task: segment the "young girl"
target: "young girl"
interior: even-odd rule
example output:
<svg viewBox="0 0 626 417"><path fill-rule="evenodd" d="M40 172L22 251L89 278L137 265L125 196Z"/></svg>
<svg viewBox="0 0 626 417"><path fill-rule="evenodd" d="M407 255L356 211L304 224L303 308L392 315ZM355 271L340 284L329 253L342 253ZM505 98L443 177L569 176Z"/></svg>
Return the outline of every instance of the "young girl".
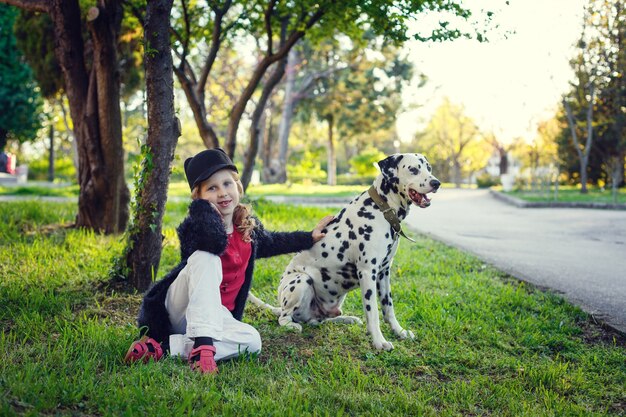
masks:
<svg viewBox="0 0 626 417"><path fill-rule="evenodd" d="M177 229L181 248L181 263L161 280L152 286L145 294L137 321L144 337L132 344L125 358L127 362L158 360L174 334L184 335L193 341L193 348L187 357L192 369L205 373L217 373L216 361L235 357L245 352L253 353L261 351L261 339L257 330L241 321L252 278L255 259L308 249L325 235L321 232L334 216L324 217L312 232L268 232L252 214L248 206L240 204L243 188L238 176L238 171L224 151L218 148L203 151L184 162L185 173L193 196L188 215Z"/></svg>

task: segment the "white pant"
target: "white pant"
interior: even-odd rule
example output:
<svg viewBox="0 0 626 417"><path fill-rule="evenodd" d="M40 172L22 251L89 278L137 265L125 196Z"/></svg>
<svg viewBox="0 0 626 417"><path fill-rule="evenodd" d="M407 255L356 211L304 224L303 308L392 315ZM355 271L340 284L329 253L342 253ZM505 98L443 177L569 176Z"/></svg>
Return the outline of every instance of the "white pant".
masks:
<svg viewBox="0 0 626 417"><path fill-rule="evenodd" d="M212 337L216 351L215 360L233 358L245 352L259 352L261 348L261 338L257 330L251 326L235 319L227 308L221 304L220 286L222 279L222 267L220 258L208 252L196 250L187 260L187 264L181 271L169 288L166 297L165 304L174 333L185 334L188 338L203 337Z"/></svg>

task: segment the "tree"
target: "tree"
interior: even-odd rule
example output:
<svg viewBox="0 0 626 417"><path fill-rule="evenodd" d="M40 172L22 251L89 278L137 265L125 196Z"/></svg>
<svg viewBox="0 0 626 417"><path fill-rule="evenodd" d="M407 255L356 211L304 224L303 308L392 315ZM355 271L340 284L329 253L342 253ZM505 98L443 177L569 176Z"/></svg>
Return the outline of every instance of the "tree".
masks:
<svg viewBox="0 0 626 417"><path fill-rule="evenodd" d="M440 178L446 180L455 182L456 187L460 187L465 166L470 160L475 160L472 155L472 145L478 142L479 132L477 127L472 119L465 115L463 107L452 103L449 99L445 98L442 103L435 111L424 132L418 132L415 140L418 146L428 157L435 170L440 173Z"/></svg>
<svg viewBox="0 0 626 417"><path fill-rule="evenodd" d="M626 154L626 6L621 2L605 0L595 0L590 2L587 24L592 29L588 40L588 50L590 58L594 60L597 73L597 99L595 112L596 130L596 147L601 155L603 162L603 170L606 174L606 180L611 182L614 188L624 183L624 166Z"/></svg>
<svg viewBox="0 0 626 417"><path fill-rule="evenodd" d="M118 38L123 11L120 2L115 0L98 0L96 7L90 8L84 21L78 0L0 0L0 2L14 5L29 11L48 13L54 26L55 55L62 70L78 147L79 163L79 183L80 189L76 226L88 228L107 233L118 233L125 229L128 219L129 192L124 179L124 166L120 106L120 84L117 51Z"/></svg>
<svg viewBox="0 0 626 417"><path fill-rule="evenodd" d="M360 38L366 28L370 28L380 35L395 42L402 42L408 39L407 20L429 10L450 14L468 21L472 15L471 11L454 2L431 0L423 2L403 2L388 0L364 2L353 0L338 2L330 0L322 1L302 0L284 3L276 0L254 3L228 0L223 1L209 1L206 7L198 2L181 1L180 7L174 15L172 30L174 37L173 48L178 61L174 70L192 110L201 137L207 147L215 147L221 144L211 121L205 105L207 84L219 53L236 44L239 39L254 33L262 46L260 54L249 76L249 81L238 97L230 112L229 123L224 144L228 154L233 158L237 141L237 133L244 110L260 84L265 74L272 65L283 65L288 54L295 44L306 35L314 39L325 37L336 30L347 34L354 39ZM427 34L417 33L414 37L421 40L444 40L471 35L454 27L450 20L441 22L439 27ZM257 105L260 109L256 114L261 114L268 94L273 88L270 81ZM258 144L251 142L247 157L250 162L254 161L253 154ZM480 40L484 38L483 33L478 32L473 35ZM258 124L253 122L252 129L258 129ZM285 71L277 68L276 75ZM207 48L197 48L206 43Z"/></svg>
<svg viewBox="0 0 626 417"><path fill-rule="evenodd" d="M412 66L398 51L394 46L385 44L380 37L370 36L366 42L352 43L338 36L311 50L306 59L318 74L325 73L324 77L318 77L312 89L313 94L303 102L303 111L327 122L327 182L331 185L336 184L336 144L340 142L347 146L350 142L353 147L365 148L357 142L356 138L370 135L374 132L390 128L395 122L397 114L401 106L401 91L412 75Z"/></svg>
<svg viewBox="0 0 626 417"><path fill-rule="evenodd" d="M579 161L579 170L581 189L582 194L588 193L587 185L589 156L593 145L593 112L595 104L596 75L595 64L589 59L589 55L586 50L587 44L584 39L584 35L580 42L581 52L579 56L571 61L571 65L575 68L577 79L572 85L572 92L568 97L564 97L562 102L564 108L571 134L571 138ZM577 112L575 115L571 102L575 102ZM581 131L584 135L584 144L579 138ZM580 121L580 117L578 113L582 113L584 122Z"/></svg>
<svg viewBox="0 0 626 417"><path fill-rule="evenodd" d="M33 139L36 135L41 126L40 116L42 109L42 102L31 70L17 49L16 40L13 34L13 25L18 12L12 7L0 3L0 152L3 151L9 138L22 142Z"/></svg>
<svg viewBox="0 0 626 417"><path fill-rule="evenodd" d="M126 260L129 282L138 290L146 290L157 273L161 255L162 237L161 233L162 219L165 208L170 171L178 138L180 134L180 125L174 113L174 98L173 67L169 34L169 21L173 0L152 0L147 4L144 25L145 44L149 46L145 51L145 58L148 116L148 137L143 149L142 169L135 188L137 192L132 226L129 231Z"/></svg>
<svg viewBox="0 0 626 417"><path fill-rule="evenodd" d="M299 47L293 48L288 55L282 107L277 132L276 138L268 134L263 156L264 166L264 183L283 183L287 181L287 174L286 170L289 146L289 138L293 120L299 105L303 100L309 100L315 97L313 91L321 80L330 77L333 73L348 70L349 66L345 64L341 66L329 67L318 60L312 59L314 46L306 39L299 43Z"/></svg>
<svg viewBox="0 0 626 417"><path fill-rule="evenodd" d="M564 112L568 121L568 129L571 140L569 147L560 144L560 152L564 166L569 172L576 161L576 173L569 175L581 183L581 193L587 192L587 183L612 182L615 187L623 182L626 152L626 82L624 75L626 64L626 12L623 3L604 0L591 0L585 14L582 34L578 44L580 51L571 62L576 74L576 79L572 86L572 90L564 97L563 104Z"/></svg>

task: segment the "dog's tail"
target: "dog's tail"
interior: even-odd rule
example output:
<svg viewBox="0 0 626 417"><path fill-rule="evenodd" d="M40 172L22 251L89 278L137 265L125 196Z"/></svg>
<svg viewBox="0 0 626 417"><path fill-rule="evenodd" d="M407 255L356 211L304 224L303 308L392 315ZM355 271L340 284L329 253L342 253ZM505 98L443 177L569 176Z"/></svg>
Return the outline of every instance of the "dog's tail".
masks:
<svg viewBox="0 0 626 417"><path fill-rule="evenodd" d="M267 303L266 303L258 298L253 294L250 291L248 294L248 300L252 302L255 305L262 309L265 309L271 311L271 313L278 317L281 313L281 309L277 307L275 307Z"/></svg>

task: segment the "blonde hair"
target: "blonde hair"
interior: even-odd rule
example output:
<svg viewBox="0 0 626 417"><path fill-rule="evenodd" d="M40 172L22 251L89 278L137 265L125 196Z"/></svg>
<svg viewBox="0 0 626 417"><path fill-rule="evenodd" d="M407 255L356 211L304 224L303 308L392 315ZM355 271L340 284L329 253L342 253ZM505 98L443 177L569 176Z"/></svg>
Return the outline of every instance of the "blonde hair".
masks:
<svg viewBox="0 0 626 417"><path fill-rule="evenodd" d="M233 219L233 225L241 235L244 242L251 242L252 238L252 232L256 225L256 221L252 214L252 207L249 205L240 203L234 208ZM239 193L240 199L243 197L244 193L243 185L239 177L238 173L232 170L229 170L237 186L237 189ZM193 188L191 194L191 198L194 200L200 199L200 186L207 180L204 180Z"/></svg>

